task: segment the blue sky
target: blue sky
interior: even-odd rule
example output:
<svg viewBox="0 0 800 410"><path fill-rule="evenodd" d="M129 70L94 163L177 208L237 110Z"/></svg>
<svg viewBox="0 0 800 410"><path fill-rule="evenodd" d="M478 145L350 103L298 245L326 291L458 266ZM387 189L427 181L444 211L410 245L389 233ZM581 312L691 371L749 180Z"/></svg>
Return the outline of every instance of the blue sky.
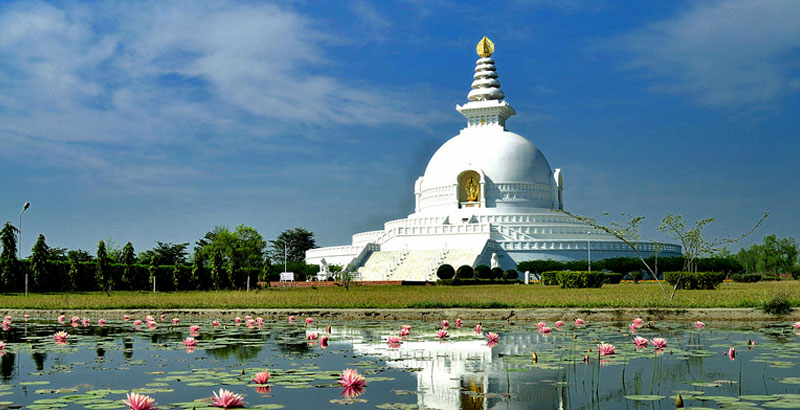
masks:
<svg viewBox="0 0 800 410"><path fill-rule="evenodd" d="M765 210L772 215L751 241L770 233L798 237L800 192L800 1L597 2L584 1L437 2L412 0L371 2L104 1L66 2L7 1L0 4L0 219L15 222L24 201L33 203L24 216L23 245L27 255L36 235L44 233L50 246L94 250L100 238L120 246L130 240L139 252L153 247L154 241L193 242L216 225L250 225L270 239L285 229L300 226L315 232L319 245L348 244L351 233L382 228L382 222L413 213L413 184L435 149L466 125L454 106L465 102L476 58L474 46L484 34L492 38L502 89L518 113L506 126L533 141L565 176L565 207L586 216L626 213L647 216L643 231L649 238L666 239L654 229L666 212L681 214L690 219L716 217L707 234L720 237L746 232Z"/></svg>

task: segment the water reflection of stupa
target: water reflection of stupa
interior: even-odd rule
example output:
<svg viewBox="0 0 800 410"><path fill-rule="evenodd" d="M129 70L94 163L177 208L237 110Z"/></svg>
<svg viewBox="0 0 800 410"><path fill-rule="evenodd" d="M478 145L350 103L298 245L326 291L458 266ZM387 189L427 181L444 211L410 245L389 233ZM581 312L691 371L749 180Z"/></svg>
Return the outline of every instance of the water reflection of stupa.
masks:
<svg viewBox="0 0 800 410"><path fill-rule="evenodd" d="M558 409L560 400L558 390L554 385L545 383L532 383L539 377L554 377L546 372L507 372L503 357L518 354L530 354L543 340L540 334L505 334L502 345L492 348L487 346L485 338L475 336L471 329L457 330L451 328L451 338L445 342L412 339L402 344L400 348L390 348L384 341L390 333L383 335L368 330L355 328L337 328L337 332L350 338L354 352L363 355L377 356L384 360L389 367L414 370L417 378L418 404L419 408L442 409L478 409L483 410L495 408L512 409Z"/></svg>
<svg viewBox="0 0 800 410"><path fill-rule="evenodd" d="M542 259L565 260L586 260L590 251L593 259L635 255L626 245L612 236L558 211L564 209L562 169L552 169L544 154L528 139L506 129L506 121L516 113L501 90L493 55L495 47L485 36L476 49L479 54L467 103L455 107L467 120L467 126L437 149L414 186L415 210L409 217L385 222L383 229L355 234L350 245L316 248L305 253L307 263L348 265L361 280L400 280L421 281L433 279L436 268L445 263L453 266L486 264L511 269L520 261ZM637 246L646 256L660 246L660 256L680 256L679 245L646 243Z"/></svg>

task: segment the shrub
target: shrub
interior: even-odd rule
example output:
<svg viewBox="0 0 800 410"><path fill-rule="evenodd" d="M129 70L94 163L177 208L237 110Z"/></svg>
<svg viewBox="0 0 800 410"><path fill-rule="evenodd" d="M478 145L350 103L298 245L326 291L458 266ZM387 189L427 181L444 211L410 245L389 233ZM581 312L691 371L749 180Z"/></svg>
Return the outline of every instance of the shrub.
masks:
<svg viewBox="0 0 800 410"><path fill-rule="evenodd" d="M780 291L775 293L771 299L762 303L761 308L766 314L777 315L784 315L788 314L792 312L792 307L790 302L788 293L785 291Z"/></svg>
<svg viewBox="0 0 800 410"><path fill-rule="evenodd" d="M442 264L437 270L437 277L440 279L446 280L448 279L452 279L456 273L454 269L451 265L447 264Z"/></svg>
<svg viewBox="0 0 800 410"><path fill-rule="evenodd" d="M741 274L733 274L731 278L735 282L748 283L752 283L759 282L763 277L759 274L745 274L739 273Z"/></svg>
<svg viewBox="0 0 800 410"><path fill-rule="evenodd" d="M556 280L561 288L600 288L603 284L604 277L605 275L601 272L575 271L560 271L556 273Z"/></svg>
<svg viewBox="0 0 800 410"><path fill-rule="evenodd" d="M511 269L507 270L503 273L503 279L510 280L518 280L519 276L518 272L516 270Z"/></svg>
<svg viewBox="0 0 800 410"><path fill-rule="evenodd" d="M774 275L766 274L760 278L763 281L780 281L781 279L782 278L778 275Z"/></svg>
<svg viewBox="0 0 800 410"><path fill-rule="evenodd" d="M604 283L613 284L619 284L623 278L624 276L623 274L619 273L605 273L604 279Z"/></svg>
<svg viewBox="0 0 800 410"><path fill-rule="evenodd" d="M458 268L456 275L457 276L461 278L465 278L469 277L470 278L474 277L474 272L473 268L469 265L463 265Z"/></svg>
<svg viewBox="0 0 800 410"><path fill-rule="evenodd" d="M706 289L704 290L715 289L724 279L726 274L719 272L666 272L664 275L664 280L674 286L678 283L678 289Z"/></svg>
<svg viewBox="0 0 800 410"><path fill-rule="evenodd" d="M642 279L643 275L641 272L642 271L633 271L628 274L633 282L636 283Z"/></svg>
<svg viewBox="0 0 800 410"><path fill-rule="evenodd" d="M491 269L491 278L494 279L499 279L503 278L503 272L502 268L497 267Z"/></svg>
<svg viewBox="0 0 800 410"><path fill-rule="evenodd" d="M476 275L475 276L475 271L470 269L466 269L461 272L461 275L465 275L463 276L457 276L458 278L463 279L473 279Z"/></svg>
<svg viewBox="0 0 800 410"><path fill-rule="evenodd" d="M491 277L491 268L484 264L482 264L477 266L474 270L477 277L481 279L490 279Z"/></svg>
<svg viewBox="0 0 800 410"><path fill-rule="evenodd" d="M542 284L545 285L551 286L552 285L558 285L557 279L556 276L559 271L545 271L547 272L542 272L541 276L542 278Z"/></svg>
<svg viewBox="0 0 800 410"><path fill-rule="evenodd" d="M791 274L794 279L799 280L800 280L800 266L796 266L794 267L793 268Z"/></svg>

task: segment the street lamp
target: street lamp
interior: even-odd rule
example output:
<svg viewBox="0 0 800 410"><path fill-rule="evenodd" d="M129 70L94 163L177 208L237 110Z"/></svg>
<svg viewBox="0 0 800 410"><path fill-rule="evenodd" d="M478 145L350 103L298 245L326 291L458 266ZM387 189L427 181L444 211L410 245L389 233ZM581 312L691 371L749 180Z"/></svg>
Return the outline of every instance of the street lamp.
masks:
<svg viewBox="0 0 800 410"><path fill-rule="evenodd" d="M26 202L23 207L19 215L19 239L18 243L19 251L19 258L22 259L22 216L25 211L30 207L30 202ZM25 278L25 296L28 296L28 273L26 269Z"/></svg>
<svg viewBox="0 0 800 410"><path fill-rule="evenodd" d="M587 253L588 267L588 271L591 272L591 231L587 231Z"/></svg>

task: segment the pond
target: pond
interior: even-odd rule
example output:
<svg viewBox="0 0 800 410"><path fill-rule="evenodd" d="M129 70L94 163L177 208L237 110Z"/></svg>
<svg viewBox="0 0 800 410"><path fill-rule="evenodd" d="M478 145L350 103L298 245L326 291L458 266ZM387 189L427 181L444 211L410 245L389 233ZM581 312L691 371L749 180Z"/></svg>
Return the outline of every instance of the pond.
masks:
<svg viewBox="0 0 800 410"><path fill-rule="evenodd" d="M0 409L125 409L126 393L137 392L153 398L159 409L213 408L212 393L225 389L244 397L245 408L266 409L336 408L343 405L356 409L672 409L679 394L686 408L739 409L800 408L800 335L790 322L759 323L750 330L699 328L693 323L642 322L639 327L626 324L594 323L576 324L572 318L560 327L554 324L483 322L481 334L475 333L476 322L465 322L459 329L451 318L445 339L436 335L443 328L439 322L355 322L316 320L307 324L303 318L278 322L244 318L237 324L232 318L218 318L218 327L210 320L177 320L167 317L139 323L131 320L108 321L101 327L93 317L89 323L15 318L0 330L0 338L6 345L0 352ZM343 389L340 382L344 369L352 369L365 378L366 388ZM257 385L251 380L259 372L270 372L267 384ZM633 338L646 339L647 346L636 348ZM69 336L60 344L54 336L63 331ZM402 325L411 326L407 335L400 337ZM184 344L190 336L197 342L195 347ZM661 340L667 345L660 350L652 346ZM489 332L497 334L496 346L490 341ZM386 343L390 336L397 336L399 343Z"/></svg>

